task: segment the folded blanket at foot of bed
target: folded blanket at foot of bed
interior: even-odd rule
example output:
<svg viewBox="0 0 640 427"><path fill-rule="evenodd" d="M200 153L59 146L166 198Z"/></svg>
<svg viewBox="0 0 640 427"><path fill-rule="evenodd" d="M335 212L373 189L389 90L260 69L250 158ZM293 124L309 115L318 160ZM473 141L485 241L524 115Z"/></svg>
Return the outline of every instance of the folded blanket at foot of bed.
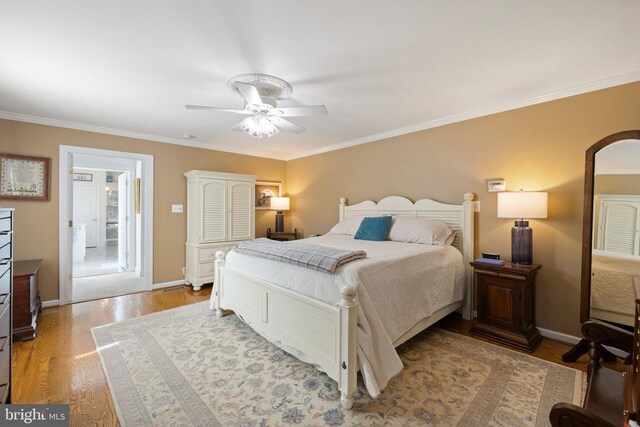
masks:
<svg viewBox="0 0 640 427"><path fill-rule="evenodd" d="M359 259L366 258L367 254L361 250L347 250L312 244L283 242L270 240L265 238L260 238L255 240L239 243L232 249L236 252L243 254L279 261L329 273L334 273L338 267L345 264Z"/></svg>

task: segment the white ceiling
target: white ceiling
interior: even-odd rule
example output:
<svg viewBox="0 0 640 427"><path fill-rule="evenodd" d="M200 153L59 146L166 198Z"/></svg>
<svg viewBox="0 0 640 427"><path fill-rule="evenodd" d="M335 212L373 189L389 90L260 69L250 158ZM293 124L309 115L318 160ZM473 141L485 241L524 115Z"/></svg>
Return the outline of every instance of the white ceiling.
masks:
<svg viewBox="0 0 640 427"><path fill-rule="evenodd" d="M104 132L286 159L365 142L640 79L640 2L628 0L542 0L520 1L495 0L317 1L289 1L67 0L0 1L0 117ZM242 99L225 85L230 76L248 72L263 72L287 79L293 86L293 95L279 106L326 104L330 116L292 119L310 131L299 135L281 133L270 139L255 139L240 133L227 133L242 118L232 114L185 110L185 103L242 108ZM183 134L195 134L196 140L183 140Z"/></svg>
<svg viewBox="0 0 640 427"><path fill-rule="evenodd" d="M623 140L610 145L597 152L595 158L595 174L640 174L640 140Z"/></svg>

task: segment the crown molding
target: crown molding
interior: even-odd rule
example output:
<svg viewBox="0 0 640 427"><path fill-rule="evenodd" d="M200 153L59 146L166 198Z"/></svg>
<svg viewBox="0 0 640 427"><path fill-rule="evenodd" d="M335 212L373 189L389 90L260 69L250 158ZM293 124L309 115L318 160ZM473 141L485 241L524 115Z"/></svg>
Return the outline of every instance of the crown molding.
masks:
<svg viewBox="0 0 640 427"><path fill-rule="evenodd" d="M332 145L302 152L285 158L285 160L292 160L338 150L420 131L503 112L564 98L625 84L640 81L640 70L633 72L574 86L545 94L522 99L472 111L416 124Z"/></svg>
<svg viewBox="0 0 640 427"><path fill-rule="evenodd" d="M408 126L375 134L316 149L308 150L292 155L277 155L272 153L238 149L217 144L201 143L175 138L85 124L42 117L0 111L0 119L4 119L72 129L171 144L251 156L287 161L329 152L403 135L507 111L573 96L634 82L640 81L640 70L633 72L574 86L545 94L496 105Z"/></svg>
<svg viewBox="0 0 640 427"><path fill-rule="evenodd" d="M178 138L165 137L156 135L92 125L66 121L36 116L26 115L4 111L0 111L0 119L24 122L83 131L119 136L136 139L179 145L224 152L280 160L286 160L283 156L279 156L256 152L249 150L236 149L216 144L204 143L195 142Z"/></svg>

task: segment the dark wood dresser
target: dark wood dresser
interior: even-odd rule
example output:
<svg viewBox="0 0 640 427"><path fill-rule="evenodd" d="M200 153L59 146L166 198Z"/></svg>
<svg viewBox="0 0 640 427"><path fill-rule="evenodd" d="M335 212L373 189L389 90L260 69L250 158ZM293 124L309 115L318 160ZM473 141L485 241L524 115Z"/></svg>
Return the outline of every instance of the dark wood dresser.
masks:
<svg viewBox="0 0 640 427"><path fill-rule="evenodd" d="M12 272L13 268L13 209L0 208L0 403L11 403L12 332L12 294L13 276Z"/></svg>
<svg viewBox="0 0 640 427"><path fill-rule="evenodd" d="M535 324L535 276L542 265L517 265L507 262L502 266L491 265L472 262L471 264L474 269L475 283L477 295L477 318L472 322L471 333L504 343L525 351L532 352L538 345L542 338Z"/></svg>
<svg viewBox="0 0 640 427"><path fill-rule="evenodd" d="M36 321L38 316L41 312L41 301L38 286L38 270L41 264L42 260L31 260L27 261L15 261L13 270L13 335L14 339L25 340L30 340L35 338Z"/></svg>

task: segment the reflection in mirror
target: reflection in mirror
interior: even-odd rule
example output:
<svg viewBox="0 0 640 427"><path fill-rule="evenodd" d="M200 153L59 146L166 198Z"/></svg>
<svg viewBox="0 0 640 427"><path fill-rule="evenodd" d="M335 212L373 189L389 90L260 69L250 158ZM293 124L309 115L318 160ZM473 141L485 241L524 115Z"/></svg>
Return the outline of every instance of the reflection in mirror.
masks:
<svg viewBox="0 0 640 427"><path fill-rule="evenodd" d="M622 325L634 326L634 302L631 284L631 277L640 276L640 140L622 140L605 147L596 153L594 162L592 258L591 267L590 317Z"/></svg>

